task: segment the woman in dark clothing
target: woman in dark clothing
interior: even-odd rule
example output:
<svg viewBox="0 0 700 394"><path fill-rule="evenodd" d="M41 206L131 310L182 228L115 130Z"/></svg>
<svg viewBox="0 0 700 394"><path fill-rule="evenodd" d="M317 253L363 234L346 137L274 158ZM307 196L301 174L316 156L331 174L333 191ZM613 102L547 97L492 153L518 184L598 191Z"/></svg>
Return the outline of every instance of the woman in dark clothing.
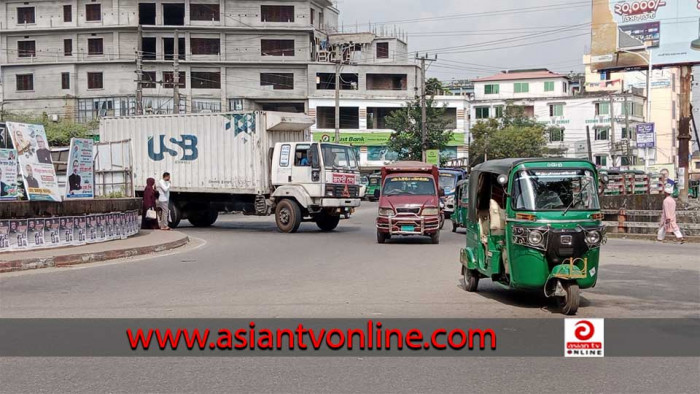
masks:
<svg viewBox="0 0 700 394"><path fill-rule="evenodd" d="M155 188L155 178L147 178L147 185L144 190L143 198L142 203L142 229L157 229L159 228L157 219L148 219L146 216L146 212L150 209L156 210L156 202L158 195L158 193Z"/></svg>

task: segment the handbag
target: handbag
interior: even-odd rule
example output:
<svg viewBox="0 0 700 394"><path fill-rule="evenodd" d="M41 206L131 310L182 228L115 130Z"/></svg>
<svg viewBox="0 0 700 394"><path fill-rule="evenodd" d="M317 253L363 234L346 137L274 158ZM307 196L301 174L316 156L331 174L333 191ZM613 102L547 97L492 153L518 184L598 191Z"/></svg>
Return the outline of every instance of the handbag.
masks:
<svg viewBox="0 0 700 394"><path fill-rule="evenodd" d="M145 217L148 219L154 220L157 219L157 215L156 211L152 208L149 208L146 212Z"/></svg>

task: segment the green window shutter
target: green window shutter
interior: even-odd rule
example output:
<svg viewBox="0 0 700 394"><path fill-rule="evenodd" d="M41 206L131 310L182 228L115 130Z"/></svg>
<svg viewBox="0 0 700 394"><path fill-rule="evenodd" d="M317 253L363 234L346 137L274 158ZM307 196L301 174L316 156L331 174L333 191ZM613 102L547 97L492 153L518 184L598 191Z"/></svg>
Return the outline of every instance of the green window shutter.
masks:
<svg viewBox="0 0 700 394"><path fill-rule="evenodd" d="M549 81L545 82L544 90L547 92L555 91L554 90L554 82L552 81Z"/></svg>

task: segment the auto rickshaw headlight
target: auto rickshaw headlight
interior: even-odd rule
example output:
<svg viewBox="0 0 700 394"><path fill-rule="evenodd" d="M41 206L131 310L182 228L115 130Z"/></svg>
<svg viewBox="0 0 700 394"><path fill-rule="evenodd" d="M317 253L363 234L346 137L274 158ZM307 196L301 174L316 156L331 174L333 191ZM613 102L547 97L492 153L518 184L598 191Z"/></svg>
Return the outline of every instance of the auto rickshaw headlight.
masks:
<svg viewBox="0 0 700 394"><path fill-rule="evenodd" d="M378 216L392 216L394 213L393 209L389 208L379 208L378 214L380 215Z"/></svg>
<svg viewBox="0 0 700 394"><path fill-rule="evenodd" d="M591 230L593 231L588 231L586 234L586 242L590 245L597 245L601 242L602 238L600 232L596 230Z"/></svg>
<svg viewBox="0 0 700 394"><path fill-rule="evenodd" d="M543 236L541 232L537 230L531 230L528 235L528 242L532 245L541 245L543 241Z"/></svg>

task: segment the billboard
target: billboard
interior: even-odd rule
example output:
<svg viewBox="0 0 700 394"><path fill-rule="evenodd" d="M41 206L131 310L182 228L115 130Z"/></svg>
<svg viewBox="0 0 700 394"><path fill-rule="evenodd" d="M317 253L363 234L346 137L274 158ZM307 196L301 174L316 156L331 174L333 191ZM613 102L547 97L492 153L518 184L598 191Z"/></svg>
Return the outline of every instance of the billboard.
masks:
<svg viewBox="0 0 700 394"><path fill-rule="evenodd" d="M24 187L30 201L61 201L61 195L50 152L45 131L43 125L37 125L7 122L7 127L18 156L18 160L23 177Z"/></svg>
<svg viewBox="0 0 700 394"><path fill-rule="evenodd" d="M663 66L700 63L700 2L693 0L592 0L591 67L596 70L647 67L650 52L652 64L656 66ZM637 51L635 55L624 51ZM650 51L645 50L648 46Z"/></svg>
<svg viewBox="0 0 700 394"><path fill-rule="evenodd" d="M68 173L66 185L66 190L64 196L66 200L73 199L90 199L94 197L94 185L93 180L94 176L93 157L93 141L90 139L85 139L71 138L68 162Z"/></svg>
<svg viewBox="0 0 700 394"><path fill-rule="evenodd" d="M17 185L17 154L15 149L0 149L0 200L15 200L19 195L19 191Z"/></svg>
<svg viewBox="0 0 700 394"><path fill-rule="evenodd" d="M641 123L636 126L637 142L637 148L655 148L655 123Z"/></svg>

